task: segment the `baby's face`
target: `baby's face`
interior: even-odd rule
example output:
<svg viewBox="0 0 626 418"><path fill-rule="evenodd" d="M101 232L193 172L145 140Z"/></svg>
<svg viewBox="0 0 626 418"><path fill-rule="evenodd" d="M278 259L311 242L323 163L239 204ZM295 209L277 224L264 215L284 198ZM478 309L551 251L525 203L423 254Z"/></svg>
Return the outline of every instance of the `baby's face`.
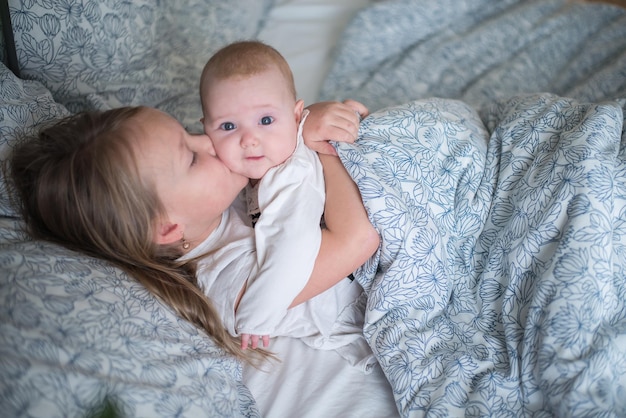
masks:
<svg viewBox="0 0 626 418"><path fill-rule="evenodd" d="M296 145L296 137L302 106L296 106L296 102L281 73L276 69L270 69L264 72L250 76L231 78L212 82L204 99L205 104L204 125L205 132L212 140L219 158L233 171L252 179L260 179L269 169L282 163L293 153Z"/></svg>

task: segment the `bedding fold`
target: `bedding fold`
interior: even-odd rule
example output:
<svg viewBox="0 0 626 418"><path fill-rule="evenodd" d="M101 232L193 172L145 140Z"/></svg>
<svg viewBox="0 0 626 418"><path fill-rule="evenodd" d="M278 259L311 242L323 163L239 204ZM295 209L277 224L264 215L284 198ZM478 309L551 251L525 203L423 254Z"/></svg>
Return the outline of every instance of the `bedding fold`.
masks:
<svg viewBox="0 0 626 418"><path fill-rule="evenodd" d="M375 3L359 12L347 27L335 51L335 60L324 82L320 96L321 100L341 100L351 98L362 102L372 111L422 98L439 97L458 99L477 107L497 98L505 99L518 94L548 92L589 102L626 97L626 9L607 4L565 0L426 0L417 2L413 0L391 0Z"/></svg>

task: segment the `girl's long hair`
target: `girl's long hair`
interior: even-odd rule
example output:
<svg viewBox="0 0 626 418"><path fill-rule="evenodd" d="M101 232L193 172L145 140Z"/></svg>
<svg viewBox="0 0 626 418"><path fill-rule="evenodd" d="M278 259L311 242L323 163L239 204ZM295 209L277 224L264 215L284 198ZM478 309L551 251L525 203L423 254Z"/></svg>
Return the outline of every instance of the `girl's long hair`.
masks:
<svg viewBox="0 0 626 418"><path fill-rule="evenodd" d="M15 148L10 161L9 168L18 206L32 236L57 243L69 248L113 263L139 282L181 316L206 332L226 352L251 363L268 356L267 352L260 350L241 350L238 342L227 333L215 308L198 286L195 262L182 263L176 260L182 255L182 249L175 245L165 246L153 242L155 221L164 211L154 188L141 180L135 161L131 140L133 117L142 111L142 107L127 107L101 112L87 112L68 117L40 131L38 136L23 142Z"/></svg>

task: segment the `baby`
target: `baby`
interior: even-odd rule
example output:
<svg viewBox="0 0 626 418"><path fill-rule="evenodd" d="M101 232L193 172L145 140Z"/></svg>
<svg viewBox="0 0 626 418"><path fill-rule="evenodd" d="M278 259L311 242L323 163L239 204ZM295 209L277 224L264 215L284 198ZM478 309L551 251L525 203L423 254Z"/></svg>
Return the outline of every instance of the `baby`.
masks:
<svg viewBox="0 0 626 418"><path fill-rule="evenodd" d="M268 336L286 334L316 341L310 345L321 347L330 341L331 329L336 328L338 316L346 317L345 308L358 309L356 302L362 292L360 286L348 279L308 302L287 314L290 305L309 279L320 247L321 233L320 222L324 211L325 189L322 167L316 153L305 146L302 137L302 125L307 116L303 101L297 100L293 76L288 64L277 50L258 41L245 41L228 45L216 53L207 63L202 74L200 88L205 133L211 138L218 156L230 169L249 178L250 182L245 190L246 222L255 226L254 232L258 272L249 279L235 316L237 333L242 336L242 346L247 346L250 336L254 347L260 335L267 347ZM358 119L356 112L368 113L359 103L348 101L346 107L347 117ZM352 330L357 337L361 333L359 314L354 312L348 315L354 321ZM333 337L332 349L342 345ZM294 316L299 310L301 319L295 321ZM315 310L316 299L320 305Z"/></svg>

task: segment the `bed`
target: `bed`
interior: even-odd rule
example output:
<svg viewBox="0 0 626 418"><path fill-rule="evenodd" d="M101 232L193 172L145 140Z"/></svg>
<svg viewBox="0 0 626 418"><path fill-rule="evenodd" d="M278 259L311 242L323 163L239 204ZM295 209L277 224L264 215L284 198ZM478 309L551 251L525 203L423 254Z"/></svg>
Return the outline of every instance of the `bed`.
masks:
<svg viewBox="0 0 626 418"><path fill-rule="evenodd" d="M379 364L366 373L347 365L335 352L312 349L294 338L274 338L270 345L281 360L256 371L225 356L209 340L125 275L105 263L26 236L7 196L7 183L1 179L0 217L0 406L7 416L84 416L102 411L109 401L126 416L370 417L449 416L623 416L626 412L626 224L626 178L624 116L626 105L626 10L616 5L559 0L377 1L288 0L83 2L67 1L53 3L8 1L17 53L4 52L0 76L0 155L4 159L17 139L40 124L83 109L147 103L174 114L191 131L200 129L196 77L209 54L228 41L256 37L273 44L285 55L294 70L298 92L307 102L353 98L365 103L373 114L363 121L356 145L337 144L337 151L360 188L368 212L382 239L378 253L354 274L368 295L364 334Z"/></svg>

